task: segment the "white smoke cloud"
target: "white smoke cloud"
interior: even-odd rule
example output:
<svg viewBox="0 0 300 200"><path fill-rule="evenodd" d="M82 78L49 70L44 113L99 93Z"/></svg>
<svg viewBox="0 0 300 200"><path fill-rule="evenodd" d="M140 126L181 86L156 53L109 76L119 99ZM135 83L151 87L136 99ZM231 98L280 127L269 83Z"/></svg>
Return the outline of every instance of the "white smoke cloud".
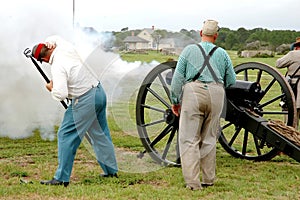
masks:
<svg viewBox="0 0 300 200"><path fill-rule="evenodd" d="M1 41L0 52L1 50L0 97L0 137L21 138L31 136L34 129L39 129L43 138L52 140L55 136L54 131L54 126L59 124L62 118L64 110L60 103L53 100L50 94L45 87L45 82L29 58L26 58L23 52L26 48L31 48L36 44L43 41L49 36L54 34L59 35L68 40L76 43L79 50L80 48L84 59L86 59L101 81L107 93L108 101L108 105L113 106L113 100L121 99L126 103L139 86L141 81L146 76L147 72L140 73L135 70L151 68L158 63L149 64L140 62L128 63L122 60L119 55L111 52L105 52L98 46L93 46L109 39L112 36L104 33L102 37L87 35L74 30L72 20L72 1L52 1L50 2L35 0L29 2L12 0L17 2L0 8L1 14L0 19L2 30L0 34ZM41 67L51 80L50 68L48 64L42 63ZM126 78L136 76L134 83L126 84Z"/></svg>
<svg viewBox="0 0 300 200"><path fill-rule="evenodd" d="M51 34L58 33L67 35L72 30L71 17L66 17L54 4L50 4L45 8L45 2L39 1L31 1L30 4L26 1L16 1L15 4L3 4L0 9L1 13L0 19L2 30L0 34L1 41L0 52L1 50L0 97L0 136L4 136L12 138L22 138L30 136L35 128L39 128L45 137L50 139L53 138L53 133L54 129L53 124L57 124L61 117L62 107L50 98L50 94L46 91L44 86L45 82L39 74L32 62L24 56L23 52L26 47L30 48L36 43L41 40L46 36ZM62 9L65 9L66 3L62 3Z"/></svg>

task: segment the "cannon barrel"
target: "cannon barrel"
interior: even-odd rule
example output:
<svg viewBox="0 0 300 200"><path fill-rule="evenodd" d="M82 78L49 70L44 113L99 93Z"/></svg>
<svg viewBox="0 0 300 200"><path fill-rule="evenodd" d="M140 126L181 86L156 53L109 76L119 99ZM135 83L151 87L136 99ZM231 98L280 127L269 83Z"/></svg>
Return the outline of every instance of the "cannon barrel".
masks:
<svg viewBox="0 0 300 200"><path fill-rule="evenodd" d="M232 108L231 104L233 104L236 106L238 106L250 109L254 108L257 103L258 102L259 102L261 98L264 94L264 92L261 88L260 84L256 82L247 81L241 80L237 80L235 84L230 86L231 87L226 88L226 97L227 101L225 102L227 106L224 107L223 113L226 112L225 117L226 120L229 121L232 119L232 114L233 114L231 110ZM228 112L226 111L228 108Z"/></svg>
<svg viewBox="0 0 300 200"><path fill-rule="evenodd" d="M229 99L238 104L244 104L246 100L247 101L259 101L259 100L264 93L261 89L260 84L256 82L246 81L241 80L237 80L235 84L230 86L231 87L226 88L226 98Z"/></svg>

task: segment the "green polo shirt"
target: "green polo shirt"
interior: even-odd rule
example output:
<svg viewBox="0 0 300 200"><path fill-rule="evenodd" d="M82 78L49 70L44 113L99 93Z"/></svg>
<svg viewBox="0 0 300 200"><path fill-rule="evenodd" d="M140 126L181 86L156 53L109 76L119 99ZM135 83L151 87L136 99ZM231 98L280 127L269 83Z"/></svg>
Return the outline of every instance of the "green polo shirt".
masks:
<svg viewBox="0 0 300 200"><path fill-rule="evenodd" d="M172 79L171 88L171 98L172 104L179 104L182 91L182 86L187 82L191 82L202 66L204 61L204 58L198 46L194 44L185 47L178 59L177 65ZM232 63L230 58L226 51L220 47L215 50L209 61L209 62L218 78L219 82L224 84L225 88L235 83L236 79L236 75L234 71ZM211 82L215 82L212 75L206 66L205 68L197 80L208 83ZM210 51L215 45L209 42L202 42L199 44L203 47L207 56Z"/></svg>

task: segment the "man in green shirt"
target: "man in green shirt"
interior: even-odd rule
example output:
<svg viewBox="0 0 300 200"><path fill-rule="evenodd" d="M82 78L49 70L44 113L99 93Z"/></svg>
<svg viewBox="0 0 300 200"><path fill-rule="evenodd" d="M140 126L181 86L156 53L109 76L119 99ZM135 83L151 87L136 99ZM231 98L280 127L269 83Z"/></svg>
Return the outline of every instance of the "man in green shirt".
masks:
<svg viewBox="0 0 300 200"><path fill-rule="evenodd" d="M180 115L179 128L179 146L181 159L182 171L187 187L193 190L197 190L207 186L211 186L214 184L216 163L216 145L219 128L219 121L221 112L223 108L224 98L225 93L224 86L227 87L235 83L236 77L230 57L225 50L219 47L217 48L214 44L218 36L219 27L217 21L211 20L205 21L202 29L200 32L201 40L200 44L195 44L187 46L182 52L179 58L171 84L171 90L172 110L176 117ZM200 169L202 172L202 184L200 181Z"/></svg>

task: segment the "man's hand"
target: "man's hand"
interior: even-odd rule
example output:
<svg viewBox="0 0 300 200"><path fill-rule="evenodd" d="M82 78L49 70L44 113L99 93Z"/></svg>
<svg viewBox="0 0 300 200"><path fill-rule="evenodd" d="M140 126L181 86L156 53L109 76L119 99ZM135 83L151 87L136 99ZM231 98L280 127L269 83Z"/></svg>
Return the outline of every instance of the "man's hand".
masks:
<svg viewBox="0 0 300 200"><path fill-rule="evenodd" d="M174 105L173 103L172 107L172 111L178 118L179 116L181 105L179 104Z"/></svg>
<svg viewBox="0 0 300 200"><path fill-rule="evenodd" d="M54 49L56 46L56 44L51 44L53 43L46 42L45 45L48 49Z"/></svg>
<svg viewBox="0 0 300 200"><path fill-rule="evenodd" d="M51 80L49 81L51 82L46 84L46 88L51 92L53 87L53 81Z"/></svg>

